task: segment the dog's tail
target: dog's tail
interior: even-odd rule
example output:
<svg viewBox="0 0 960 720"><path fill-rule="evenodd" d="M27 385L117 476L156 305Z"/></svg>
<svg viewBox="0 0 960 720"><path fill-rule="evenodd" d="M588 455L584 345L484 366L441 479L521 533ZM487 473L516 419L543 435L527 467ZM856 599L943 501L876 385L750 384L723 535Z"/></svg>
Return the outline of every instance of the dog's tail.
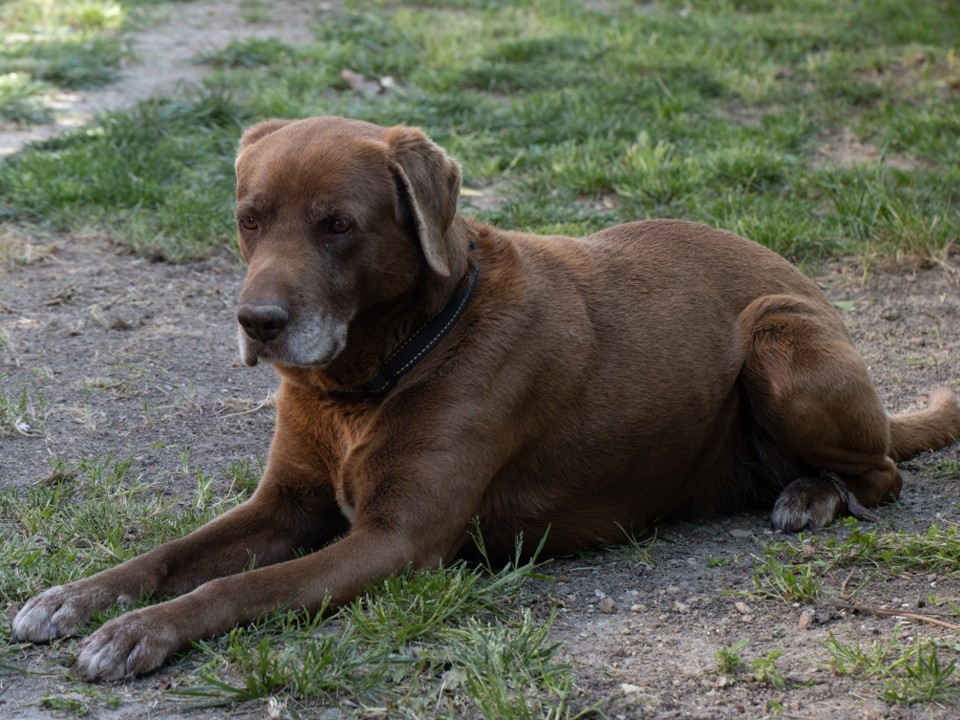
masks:
<svg viewBox="0 0 960 720"><path fill-rule="evenodd" d="M890 417L890 457L896 462L907 459L922 451L941 449L960 438L960 404L953 392L945 388L939 388L930 395L927 408L921 411L907 415Z"/></svg>

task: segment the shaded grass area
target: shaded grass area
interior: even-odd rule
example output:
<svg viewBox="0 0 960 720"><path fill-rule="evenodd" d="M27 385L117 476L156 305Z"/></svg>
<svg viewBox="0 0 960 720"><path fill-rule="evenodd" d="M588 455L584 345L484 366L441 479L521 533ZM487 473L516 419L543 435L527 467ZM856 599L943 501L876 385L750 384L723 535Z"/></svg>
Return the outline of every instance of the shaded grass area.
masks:
<svg viewBox="0 0 960 720"><path fill-rule="evenodd" d="M383 123L419 125L463 163L465 182L472 190L507 189L504 202L484 204L483 217L498 224L540 232L586 233L610 224L645 217L682 217L732 229L796 259L840 253L935 260L958 235L960 173L960 67L954 43L960 32L960 10L953 4L845 1L604 3L601 10L567 0L529 0L513 2L346 3L345 10L325 13L315 27L316 42L296 49L276 40L243 41L205 59L214 73L197 95L147 102L131 112L107 116L93 127L66 139L43 143L0 166L0 216L12 221L109 228L123 242L172 260L202 257L231 242L232 159L241 127L261 118L341 114ZM343 69L371 78L392 77L399 91L370 97L358 94L341 79Z"/></svg>
<svg viewBox="0 0 960 720"><path fill-rule="evenodd" d="M576 716L566 705L575 688L569 667L557 657L557 645L548 639L552 618L534 617L523 594L526 581L536 575L536 564L515 562L500 569L460 563L430 572L406 572L382 581L342 609L312 616L282 609L220 637L202 642L173 661L180 672L175 690L187 707L226 705L271 697L282 704L312 700L335 708L346 702L362 715L378 714L377 708L395 708L408 717L453 717L462 714L492 718L563 718ZM89 575L188 532L250 496L258 478L248 463L235 463L218 478L198 476L196 497L189 500L164 493L161 485L133 476L130 461L107 457L55 464L48 479L28 489L0 488L0 606L18 605L40 590ZM121 704L115 694L78 683L63 692L46 695L41 705L82 715ZM0 672L18 672L12 646L6 646ZM124 611L115 607L93 619L92 628ZM215 501L209 488L214 481L226 486L221 499Z"/></svg>

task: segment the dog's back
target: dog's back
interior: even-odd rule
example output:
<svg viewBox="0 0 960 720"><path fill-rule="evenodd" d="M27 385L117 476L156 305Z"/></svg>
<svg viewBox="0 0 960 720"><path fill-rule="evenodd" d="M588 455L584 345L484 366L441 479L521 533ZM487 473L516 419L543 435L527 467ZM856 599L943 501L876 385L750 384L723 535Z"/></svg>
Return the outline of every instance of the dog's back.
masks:
<svg viewBox="0 0 960 720"><path fill-rule="evenodd" d="M741 379L751 339L737 332L742 313L760 297L787 297L810 304L819 325L843 346L851 341L838 313L813 282L775 253L730 233L683 221L655 220L620 225L581 240L497 232L488 240L480 229L480 240L509 246L483 252L501 261L486 271L513 294L498 306L509 314L491 318L491 332L509 340L501 346L502 358L487 365L510 369L485 379L499 396L498 407L514 409L500 420L513 430L506 460L486 492L483 529L488 545L508 551L518 530L533 544L549 529L548 550L621 540L623 529L638 528L662 516L699 514L773 501L785 486L811 467L798 453L777 438L753 405ZM952 394L923 427L908 423L921 446L941 446L960 426ZM879 403L875 395L859 399L866 405Z"/></svg>
<svg viewBox="0 0 960 720"><path fill-rule="evenodd" d="M485 364L507 370L484 380L501 398L498 407L519 406L523 418L505 417L502 422L513 428L511 455L487 491L488 515L499 520L483 528L489 544L501 537L509 547L518 528L499 523L502 517L531 518L524 535L538 539L551 525L548 546L567 547L622 539L620 528L636 527L664 515L696 513L742 503L750 496L755 458L751 438L751 416L738 380L746 351L735 335L738 314L759 295L793 293L822 305L825 313L834 312L815 285L776 254L731 234L680 221L647 221L618 226L583 239L498 233L488 242L511 245L487 251L480 231L481 250L500 261L484 272L512 293L497 305L503 312L490 318L491 333L508 339L500 361Z"/></svg>

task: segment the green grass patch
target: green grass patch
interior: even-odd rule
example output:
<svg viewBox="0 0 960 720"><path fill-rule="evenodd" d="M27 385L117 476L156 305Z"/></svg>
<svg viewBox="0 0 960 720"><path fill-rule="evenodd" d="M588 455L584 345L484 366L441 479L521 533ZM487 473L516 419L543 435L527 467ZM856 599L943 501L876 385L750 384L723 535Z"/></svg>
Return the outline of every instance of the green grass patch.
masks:
<svg viewBox="0 0 960 720"><path fill-rule="evenodd" d="M526 230L588 233L610 224L645 217L682 217L738 231L796 260L849 252L868 259L938 260L960 229L958 198L960 69L954 42L960 34L960 9L949 3L921 2L907 12L898 2L661 2L643 7L609 2L601 10L573 0L520 0L500 3L346 3L344 9L324 13L315 41L295 48L270 38L238 41L204 59L213 73L206 87L193 95L150 103L128 113L111 115L66 140L37 146L0 166L0 215L18 222L49 223L61 228L96 226L146 253L177 260L208 255L231 241L232 156L242 125L261 118L341 114L387 124L420 125L462 162L467 186L509 188L507 201L480 214L489 221ZM385 95L360 96L340 78L343 69L371 78L392 77L399 90ZM262 18L262 5L252 1L243 7L250 23Z"/></svg>
<svg viewBox="0 0 960 720"><path fill-rule="evenodd" d="M536 616L528 607L524 584L538 572L535 560L521 564L518 560L497 571L463 563L427 572L404 572L380 582L343 609L312 615L280 610L218 638L203 641L176 661L183 672L177 687L187 704L224 705L272 698L276 704L311 702L311 706L400 707L410 716L451 717L466 708L471 716L494 718L576 718L568 704L575 693L571 669L558 658L558 647L548 639L553 617ZM47 587L77 580L187 533L250 496L260 473L247 461L233 462L214 478L198 474L195 498L174 498L156 483L134 475L130 461L108 457L56 463L46 479L26 488L0 487L0 606L15 606ZM43 697L42 706L77 714L93 713L119 703L116 697L87 692L91 686L79 685ZM93 626L124 611L114 608L93 618ZM18 671L11 653L6 654L0 670Z"/></svg>
<svg viewBox="0 0 960 720"><path fill-rule="evenodd" d="M837 674L866 680L872 684L878 696L889 702L908 705L918 703L955 704L960 701L960 673L956 664L960 656L960 646L919 639L905 641L898 632L888 638L864 643L857 639L839 638L831 633L824 645L831 657L830 666Z"/></svg>
<svg viewBox="0 0 960 720"><path fill-rule="evenodd" d="M933 525L924 533L887 532L877 529L865 530L855 519L842 520L842 534L835 537L813 536L769 545L754 567L754 596L803 604L830 603L827 580L840 585L845 606L868 584L911 574L919 576L934 575L943 578L955 577L960 570L960 527ZM960 685L957 664L960 659L960 646L956 642L924 638L918 631L911 638L901 638L899 632L866 644L855 638L838 638L831 633L825 647L831 655L830 667L835 673L866 681L878 697L888 702L909 705L920 703L955 704L960 701ZM737 652L743 646L734 646L717 652L716 663L719 672L729 674L743 665ZM948 623L955 623L960 611L951 600L931 594L928 599L937 609L935 615ZM845 588L853 572L841 583L840 579L849 567L864 568L868 577L856 588Z"/></svg>
<svg viewBox="0 0 960 720"><path fill-rule="evenodd" d="M39 124L52 121L54 116L52 109L43 100L43 95L48 92L48 86L33 79L30 74L21 72L11 72L0 75L0 119L21 125Z"/></svg>
<svg viewBox="0 0 960 720"><path fill-rule="evenodd" d="M574 689L569 668L557 659L557 646L548 640L551 621L534 617L528 610L513 610L535 565L510 566L497 573L462 564L427 572L405 573L386 580L338 612L309 617L299 612L278 612L251 625L236 628L223 638L197 643L204 666L181 684L179 693L203 705L220 705L269 698L282 704L312 700L321 706L339 707L345 702L371 710L388 707L411 716L449 717L464 709L485 718L575 718L567 703Z"/></svg>
<svg viewBox="0 0 960 720"><path fill-rule="evenodd" d="M179 260L202 256L227 243L233 229L230 190L234 178L233 157L235 140L250 117L248 112L222 93L212 91L190 101L160 100L141 103L134 112L109 114L85 131L39 143L34 149L8 159L0 168L1 183L8 205L0 205L0 213L22 222L45 223L87 232L114 229L122 234L121 243L162 259ZM17 210L8 203L11 197L20 203ZM114 162L104 162L104 157L114 157Z"/></svg>
<svg viewBox="0 0 960 720"><path fill-rule="evenodd" d="M786 565L804 564L825 571L840 567L873 567L892 574L904 572L935 574L946 576L960 573L960 527L952 524L942 526L934 523L925 533L886 532L876 529L864 529L855 519L844 520L845 530L843 536L806 539L798 543L788 542L773 544L768 550L768 557L781 557Z"/></svg>
<svg viewBox="0 0 960 720"><path fill-rule="evenodd" d="M854 595L864 586L873 580L899 576L903 573L952 577L960 573L960 529L955 525L932 525L925 533L887 532L877 529L864 529L854 518L841 521L842 535L805 537L802 533L799 539L773 543L766 546L762 557L755 557L752 589L743 593L755 597L792 603L811 604L830 601L831 592L828 588L841 581L836 579L837 571L857 567L866 569L866 578L860 587L846 589L847 594ZM952 614L957 615L957 607L951 607Z"/></svg>
<svg viewBox="0 0 960 720"><path fill-rule="evenodd" d="M125 52L120 32L127 23L132 9L145 3L134 0L9 0L0 6L0 31L3 41L0 51L0 119L23 125L47 122L53 120L48 98L58 89L76 90L100 86L114 79Z"/></svg>
<svg viewBox="0 0 960 720"><path fill-rule="evenodd" d="M742 638L730 646L721 648L714 654L714 663L716 672L736 682L746 679L761 685L765 685L779 691L784 690L788 685L788 681L783 675L777 664L778 659L783 655L783 651L773 650L752 659L749 663L741 657L741 653L749 645L749 638Z"/></svg>
<svg viewBox="0 0 960 720"><path fill-rule="evenodd" d="M28 386L22 385L15 388L10 388L0 385L0 437L17 435L24 436L31 436L42 435L44 424L47 414L47 407L41 390L34 385ZM5 347L5 341L4 336L0 334L0 351ZM1 382L4 376L0 376Z"/></svg>
<svg viewBox="0 0 960 720"><path fill-rule="evenodd" d="M755 589L751 594L757 597L781 600L788 603L813 603L819 599L823 591L822 582L810 564L782 562L778 557L777 549L768 549L763 559L756 565L753 580Z"/></svg>
<svg viewBox="0 0 960 720"><path fill-rule="evenodd" d="M0 540L0 604L5 606L22 602L47 587L73 581L118 563L162 543L186 534L247 496L252 490L245 463L235 463L224 474L232 489L225 498L217 500L198 492L198 502L189 504L165 493L155 484L133 475L130 461L104 457L67 462L59 461L53 465L47 478L26 488L0 487L0 526L4 531ZM198 475L198 485L202 489L206 479Z"/></svg>

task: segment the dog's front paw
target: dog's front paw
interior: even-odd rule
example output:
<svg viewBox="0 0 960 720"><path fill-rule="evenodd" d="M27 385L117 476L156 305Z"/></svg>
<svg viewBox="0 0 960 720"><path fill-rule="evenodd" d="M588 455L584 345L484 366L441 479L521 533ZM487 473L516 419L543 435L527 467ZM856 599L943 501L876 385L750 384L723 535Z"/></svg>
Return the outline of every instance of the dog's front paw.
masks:
<svg viewBox="0 0 960 720"><path fill-rule="evenodd" d="M78 629L88 618L94 609L88 595L74 585L66 585L53 587L30 599L19 612L12 623L12 639L16 642L47 642L57 638L75 635Z"/></svg>
<svg viewBox="0 0 960 720"><path fill-rule="evenodd" d="M844 502L836 488L830 484L814 478L800 478L787 485L777 498L772 513L771 519L774 529L786 532L797 532L804 529L817 529L829 523L839 515L844 508Z"/></svg>
<svg viewBox="0 0 960 720"><path fill-rule="evenodd" d="M77 673L86 681L114 681L146 673L160 666L178 647L176 631L161 621L151 618L151 607L128 613L105 624L82 643L77 662Z"/></svg>

